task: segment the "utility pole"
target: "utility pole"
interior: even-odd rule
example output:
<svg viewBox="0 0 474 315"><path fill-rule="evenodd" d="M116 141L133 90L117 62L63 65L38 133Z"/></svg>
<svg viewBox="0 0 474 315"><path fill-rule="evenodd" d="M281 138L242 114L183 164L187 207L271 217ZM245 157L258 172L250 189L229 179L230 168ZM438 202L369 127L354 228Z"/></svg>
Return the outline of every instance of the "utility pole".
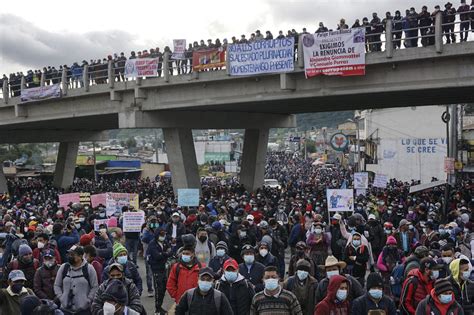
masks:
<svg viewBox="0 0 474 315"><path fill-rule="evenodd" d="M94 141L92 144L93 144L93 164L94 162L93 166L94 178L94 182L98 181L97 180L97 176L96 159L96 147L95 149L96 145Z"/></svg>
<svg viewBox="0 0 474 315"><path fill-rule="evenodd" d="M158 130L154 129L155 141L155 154L156 162L157 164L159 162L158 155L159 157L158 152L158 138L157 131Z"/></svg>

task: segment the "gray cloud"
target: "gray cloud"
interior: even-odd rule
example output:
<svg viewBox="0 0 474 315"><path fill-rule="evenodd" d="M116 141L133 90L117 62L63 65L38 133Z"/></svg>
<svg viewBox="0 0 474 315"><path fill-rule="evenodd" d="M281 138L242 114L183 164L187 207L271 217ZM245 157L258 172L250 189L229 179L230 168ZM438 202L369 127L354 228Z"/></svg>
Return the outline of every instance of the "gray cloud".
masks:
<svg viewBox="0 0 474 315"><path fill-rule="evenodd" d="M127 55L130 50L143 48L136 43L133 34L119 30L112 30L92 32L82 34L66 32L53 32L38 28L38 27L22 18L11 14L2 14L0 17L0 52L1 58L0 67L0 71L17 71L24 70L28 68L41 68L48 65L70 64L75 61L103 58L109 54L124 51ZM10 69L11 65L20 65L25 68L20 69Z"/></svg>

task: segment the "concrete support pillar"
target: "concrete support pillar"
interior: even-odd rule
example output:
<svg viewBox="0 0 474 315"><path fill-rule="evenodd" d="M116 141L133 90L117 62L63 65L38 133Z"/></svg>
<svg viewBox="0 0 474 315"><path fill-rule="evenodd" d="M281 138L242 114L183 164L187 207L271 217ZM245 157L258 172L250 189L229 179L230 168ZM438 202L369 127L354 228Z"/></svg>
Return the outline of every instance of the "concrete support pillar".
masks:
<svg viewBox="0 0 474 315"><path fill-rule="evenodd" d="M264 177L269 133L269 128L265 129L246 129L245 133L242 160L241 164L240 181L248 191L254 191L263 185L264 181Z"/></svg>
<svg viewBox="0 0 474 315"><path fill-rule="evenodd" d="M200 180L192 133L192 129L178 128L163 128L163 132L167 150L168 161L170 165L173 188L176 195L177 189L186 188L194 188L201 189Z"/></svg>
<svg viewBox="0 0 474 315"><path fill-rule="evenodd" d="M10 95L8 81L6 78L3 82L2 90L3 96L3 102L6 104L8 104L9 97Z"/></svg>
<svg viewBox="0 0 474 315"><path fill-rule="evenodd" d="M108 60L108 78L109 88L114 88L115 75L114 71L114 67L113 60Z"/></svg>
<svg viewBox="0 0 474 315"><path fill-rule="evenodd" d="M83 87L86 92L90 91L89 90L90 83L89 78L89 67L88 65L84 65L83 74Z"/></svg>
<svg viewBox="0 0 474 315"><path fill-rule="evenodd" d="M162 64L163 74L165 82L169 82L170 75L170 71L171 71L169 62L171 57L169 50L164 52L163 61L163 66Z"/></svg>
<svg viewBox="0 0 474 315"><path fill-rule="evenodd" d="M79 142L61 142L59 147L56 165L54 179L53 183L55 187L60 188L67 188L71 186L73 182L76 164L76 160L79 146Z"/></svg>
<svg viewBox="0 0 474 315"><path fill-rule="evenodd" d="M22 91L26 89L26 78L23 76L22 75L20 82L20 91Z"/></svg>
<svg viewBox="0 0 474 315"><path fill-rule="evenodd" d="M67 95L68 89L68 82L67 73L67 69L65 66L62 71L61 79L62 91L62 95Z"/></svg>
<svg viewBox="0 0 474 315"><path fill-rule="evenodd" d="M304 67L304 60L303 41L303 36L305 35L300 35L298 36L297 51L297 64L299 68L303 69Z"/></svg>
<svg viewBox="0 0 474 315"><path fill-rule="evenodd" d="M443 16L442 18L442 13L441 11L436 14L435 19L435 44L436 52L438 53L442 53L443 51L443 35L442 22Z"/></svg>
<svg viewBox="0 0 474 315"><path fill-rule="evenodd" d="M8 187L6 178L3 171L3 166L4 165L0 164L0 195L1 195L8 192Z"/></svg>
<svg viewBox="0 0 474 315"><path fill-rule="evenodd" d="M388 19L387 19L385 27L386 31L385 30L385 35L386 39L385 44L386 57L388 58L392 58L393 56L394 47L393 46L393 22L392 18Z"/></svg>
<svg viewBox="0 0 474 315"><path fill-rule="evenodd" d="M40 86L43 87L45 86L46 78L46 73L43 71L41 75L40 82Z"/></svg>

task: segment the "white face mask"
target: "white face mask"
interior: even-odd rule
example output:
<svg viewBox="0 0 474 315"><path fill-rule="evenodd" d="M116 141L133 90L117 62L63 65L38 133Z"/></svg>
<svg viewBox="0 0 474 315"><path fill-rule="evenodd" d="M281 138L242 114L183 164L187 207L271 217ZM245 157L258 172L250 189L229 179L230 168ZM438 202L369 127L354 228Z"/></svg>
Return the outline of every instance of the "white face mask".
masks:
<svg viewBox="0 0 474 315"><path fill-rule="evenodd" d="M37 248L40 249L44 248L45 244L42 242L38 242L37 244Z"/></svg>
<svg viewBox="0 0 474 315"><path fill-rule="evenodd" d="M266 249L260 249L259 252L262 257L266 257L267 253L268 255L268 250Z"/></svg>
<svg viewBox="0 0 474 315"><path fill-rule="evenodd" d="M451 257L442 257L442 259L445 263L449 265L452 261L454 259Z"/></svg>

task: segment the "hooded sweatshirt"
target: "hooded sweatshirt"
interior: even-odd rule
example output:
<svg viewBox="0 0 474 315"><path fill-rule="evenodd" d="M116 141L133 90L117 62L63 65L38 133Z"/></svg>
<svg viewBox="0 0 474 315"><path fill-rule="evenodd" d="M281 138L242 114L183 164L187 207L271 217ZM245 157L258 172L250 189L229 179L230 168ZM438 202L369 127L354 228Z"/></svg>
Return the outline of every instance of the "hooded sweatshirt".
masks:
<svg viewBox="0 0 474 315"><path fill-rule="evenodd" d="M462 305L465 311L470 311L474 312L474 283L469 280L465 281L460 279L460 265L461 259L455 259L450 263L449 268L451 272L449 279L453 287L453 291L457 302ZM469 263L469 270L472 271L472 267Z"/></svg>
<svg viewBox="0 0 474 315"><path fill-rule="evenodd" d="M349 314L349 303L347 299L343 302L339 302L336 297L337 292L342 282L346 282L349 286L349 281L344 276L336 275L330 278L326 296L321 302L317 304L316 309L313 315L344 315Z"/></svg>

